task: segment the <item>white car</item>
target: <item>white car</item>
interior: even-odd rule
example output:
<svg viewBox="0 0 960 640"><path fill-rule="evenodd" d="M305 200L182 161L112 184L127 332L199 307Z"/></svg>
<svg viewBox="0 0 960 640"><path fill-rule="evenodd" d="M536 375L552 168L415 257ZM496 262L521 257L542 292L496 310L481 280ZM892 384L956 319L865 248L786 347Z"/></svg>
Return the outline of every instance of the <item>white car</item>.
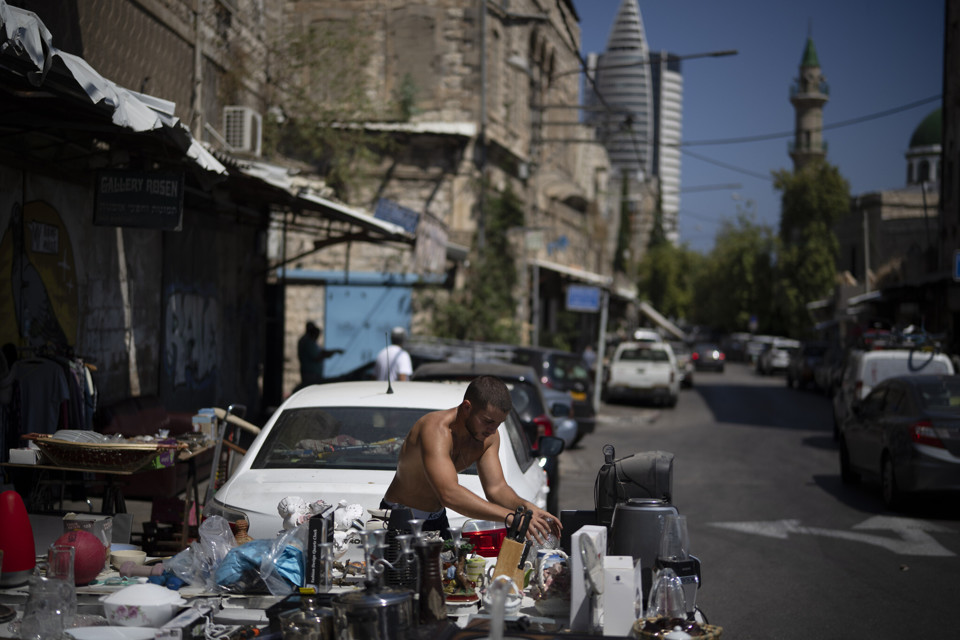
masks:
<svg viewBox="0 0 960 640"><path fill-rule="evenodd" d="M287 399L267 422L231 476L204 508L204 516L219 515L232 522L246 517L252 538L274 538L283 526L277 507L283 497L298 496L309 502L321 499L332 505L344 500L367 509L379 509L380 502L394 475L398 454L405 437L416 420L430 411L453 408L462 402L467 385L424 382L393 382L390 394L386 382L362 381L308 386ZM530 443L520 427L514 411L500 427L500 459L507 482L520 496L544 508L548 491L547 478L540 459L532 456ZM459 475L459 483L481 496L485 495L474 466ZM452 527L461 526L467 518L448 509L448 518Z"/></svg>
<svg viewBox="0 0 960 640"><path fill-rule="evenodd" d="M668 342L626 342L619 344L611 360L608 380L603 393L607 401L632 398L657 400L669 407L674 407L678 400L680 385L680 378L674 353Z"/></svg>

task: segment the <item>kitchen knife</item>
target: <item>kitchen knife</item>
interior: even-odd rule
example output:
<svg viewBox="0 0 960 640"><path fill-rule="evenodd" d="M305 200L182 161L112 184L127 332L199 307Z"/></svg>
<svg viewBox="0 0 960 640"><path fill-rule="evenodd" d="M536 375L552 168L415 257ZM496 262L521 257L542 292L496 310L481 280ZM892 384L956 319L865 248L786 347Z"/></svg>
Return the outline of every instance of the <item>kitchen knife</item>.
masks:
<svg viewBox="0 0 960 640"><path fill-rule="evenodd" d="M506 575L517 582L517 570L525 545L516 539L518 534L524 514L524 508L520 506L513 515L513 522L508 526L506 538L503 540L494 570L493 576ZM522 591L522 576L517 585Z"/></svg>

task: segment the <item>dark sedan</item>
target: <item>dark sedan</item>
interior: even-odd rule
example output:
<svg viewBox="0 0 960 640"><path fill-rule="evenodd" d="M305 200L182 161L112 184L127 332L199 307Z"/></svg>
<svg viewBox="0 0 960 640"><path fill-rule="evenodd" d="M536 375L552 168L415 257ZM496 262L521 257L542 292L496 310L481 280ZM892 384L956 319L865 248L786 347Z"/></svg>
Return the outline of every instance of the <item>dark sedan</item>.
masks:
<svg viewBox="0 0 960 640"><path fill-rule="evenodd" d="M851 416L841 425L839 437L841 475L844 483L856 483L864 473L879 477L885 504L892 508L901 504L905 493L938 490L960 491L960 375L911 375L887 379L876 386L853 411Z"/></svg>
<svg viewBox="0 0 960 640"><path fill-rule="evenodd" d="M694 365L695 370L699 371L710 370L717 371L722 373L724 370L726 357L724 353L718 345L711 343L696 343L692 349L690 358Z"/></svg>

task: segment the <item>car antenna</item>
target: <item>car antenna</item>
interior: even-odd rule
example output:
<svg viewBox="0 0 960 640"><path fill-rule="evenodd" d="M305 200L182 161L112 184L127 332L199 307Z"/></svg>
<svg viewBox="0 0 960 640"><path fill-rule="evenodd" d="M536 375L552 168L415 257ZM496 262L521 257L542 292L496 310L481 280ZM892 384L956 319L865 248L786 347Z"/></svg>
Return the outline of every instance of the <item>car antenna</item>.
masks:
<svg viewBox="0 0 960 640"><path fill-rule="evenodd" d="M387 361L387 365L386 372L388 385L387 394L392 394L393 392L391 381L391 367L389 345L390 347L390 341L389 334L385 332L386 351Z"/></svg>

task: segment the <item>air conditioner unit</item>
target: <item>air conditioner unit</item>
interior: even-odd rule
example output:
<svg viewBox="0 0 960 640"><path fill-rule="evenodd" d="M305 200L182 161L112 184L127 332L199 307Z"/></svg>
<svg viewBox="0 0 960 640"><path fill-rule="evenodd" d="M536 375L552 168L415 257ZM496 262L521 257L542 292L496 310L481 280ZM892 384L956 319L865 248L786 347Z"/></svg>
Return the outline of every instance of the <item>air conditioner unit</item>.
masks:
<svg viewBox="0 0 960 640"><path fill-rule="evenodd" d="M256 111L248 107L240 106L225 106L223 110L224 132L225 140L232 150L250 153L257 156L261 155L262 129L262 116Z"/></svg>

